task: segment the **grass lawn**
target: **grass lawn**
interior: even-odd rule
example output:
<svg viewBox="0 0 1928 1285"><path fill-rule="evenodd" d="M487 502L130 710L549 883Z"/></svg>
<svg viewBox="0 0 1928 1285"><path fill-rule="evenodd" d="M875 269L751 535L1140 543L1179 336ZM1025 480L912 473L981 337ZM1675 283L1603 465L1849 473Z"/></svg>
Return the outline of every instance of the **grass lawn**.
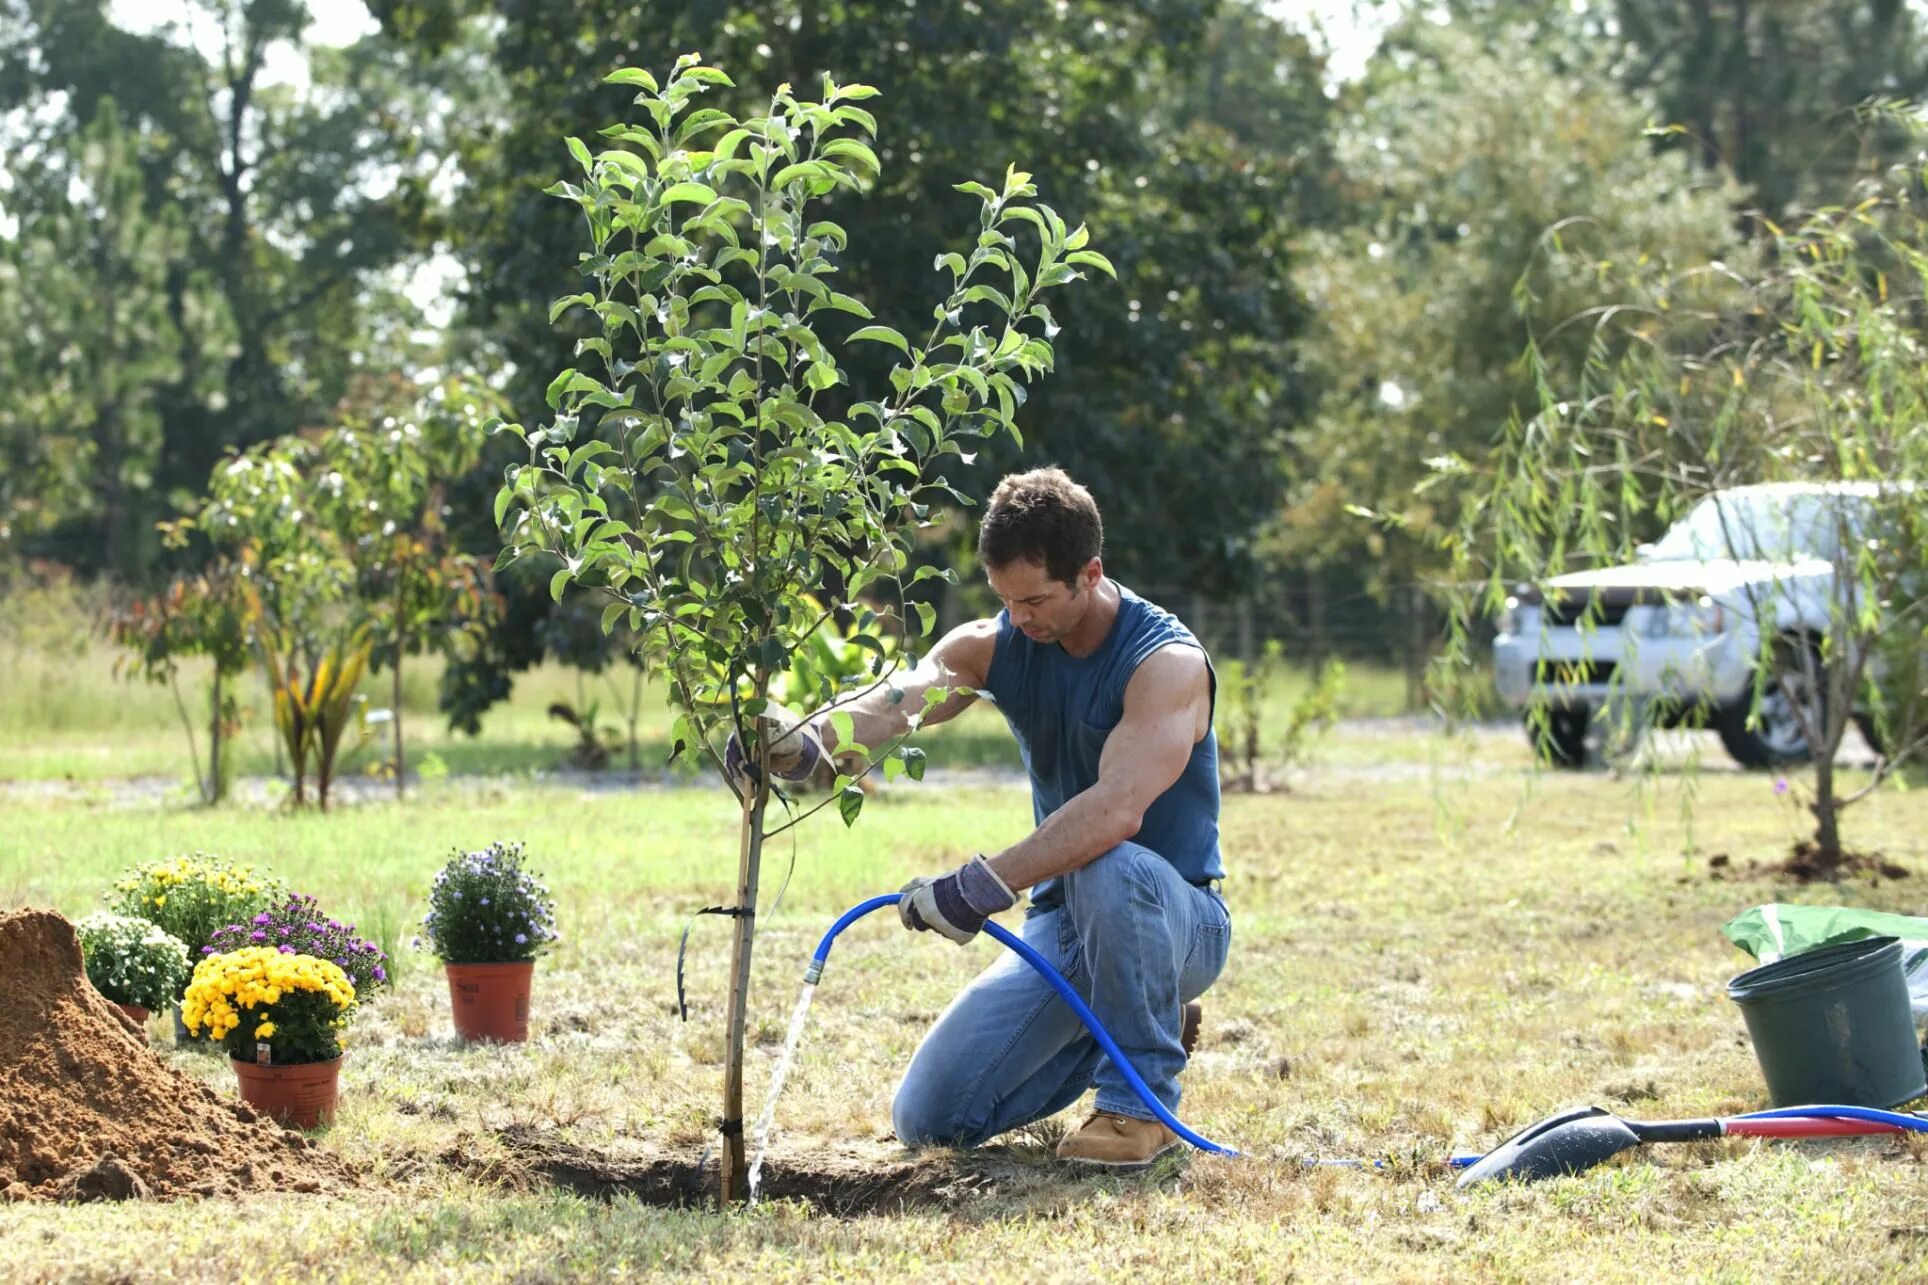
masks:
<svg viewBox="0 0 1928 1285"><path fill-rule="evenodd" d="M403 949L398 989L362 1012L343 1077L344 1112L321 1144L368 1172L362 1194L176 1204L0 1207L0 1279L542 1279L651 1273L793 1279L1521 1279L1894 1280L1928 1275L1928 1147L1911 1141L1731 1142L1640 1149L1587 1176L1529 1187L1458 1193L1436 1158L1484 1146L1560 1106L1589 1101L1651 1120L1735 1112L1767 1105L1741 1019L1720 988L1746 962L1716 932L1728 916L1766 899L1831 900L1918 912L1928 864L1928 796L1890 790L1850 816L1851 841L1917 869L1914 880L1797 890L1763 877L1709 877L1710 854L1745 862L1784 855L1794 818L1760 775L1660 775L1641 789L1603 774L1525 779L1496 740L1470 750L1412 735L1382 749L1393 774L1313 768L1290 793L1229 798L1223 820L1235 938L1229 971L1206 1000L1206 1027L1180 1116L1249 1159L1176 1158L1139 1177L1087 1177L1049 1159L1054 1124L973 1153L908 1156L888 1137L891 1090L930 1019L997 948L907 936L883 915L854 926L837 946L780 1110L769 1180L836 1193L819 1204L780 1199L729 1216L584 1195L699 1156L718 1106L727 943L723 920L700 919L691 939L688 1024L674 1016L675 943L690 912L730 896L736 815L720 791L610 789L457 777L430 784L406 804L364 803L328 817L25 795L11 802L0 850L0 903L85 912L123 864L194 847L264 863ZM758 937L748 1106L759 1108L805 960L830 918L854 901L1023 834L1030 809L1021 789L894 784L850 831L826 815L797 830L795 877ZM537 968L533 1042L508 1050L454 1047L440 972L405 948L430 878L448 849L522 838L557 892L565 943ZM229 1091L232 1075L216 1058L168 1051L175 1064ZM1392 1157L1385 1172L1301 1165L1301 1157ZM772 852L765 906L791 857L787 841ZM1687 782L1696 796L1690 846L1678 795Z"/></svg>

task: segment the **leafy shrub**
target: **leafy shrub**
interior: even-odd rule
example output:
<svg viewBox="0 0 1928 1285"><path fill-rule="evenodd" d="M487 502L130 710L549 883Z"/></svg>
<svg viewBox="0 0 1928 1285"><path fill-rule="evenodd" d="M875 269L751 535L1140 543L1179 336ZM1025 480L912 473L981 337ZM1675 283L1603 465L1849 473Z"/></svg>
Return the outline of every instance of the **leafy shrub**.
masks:
<svg viewBox="0 0 1928 1285"><path fill-rule="evenodd" d="M114 1003L135 1005L152 1010L164 1009L180 995L191 973L187 948L180 940L146 919L97 911L77 922L76 929L88 979L103 996Z"/></svg>

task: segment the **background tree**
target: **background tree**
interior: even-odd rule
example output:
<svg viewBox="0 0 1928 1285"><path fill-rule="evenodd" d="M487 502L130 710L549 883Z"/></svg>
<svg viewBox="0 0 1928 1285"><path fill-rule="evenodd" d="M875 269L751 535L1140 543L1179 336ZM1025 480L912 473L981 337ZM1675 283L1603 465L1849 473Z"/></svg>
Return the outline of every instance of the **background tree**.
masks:
<svg viewBox="0 0 1928 1285"><path fill-rule="evenodd" d="M424 253L435 230L431 183L442 160L426 146L436 137L438 69L410 58L378 36L340 50L303 44L309 10L300 0L189 0L186 22L139 33L115 25L105 0L6 0L0 19L0 115L10 156L66 155L74 139L111 98L125 139L117 212L168 228L168 254L143 254L122 309L142 309L146 337L114 371L96 366L94 380L120 381L148 417L142 449L158 446L150 484L135 489L127 510L86 509L71 515L77 527L45 534L35 548L142 582L159 570L151 558L102 564L110 512L127 512L137 535L199 489L223 454L322 421L356 372L404 363L416 313L392 271ZM305 86L268 78L268 51L286 41L304 56ZM97 457L117 451L126 430L111 416L84 425L105 435ZM44 418L17 431L48 435L74 430ZM69 253L80 289L96 269ZM90 334L101 334L96 305L82 315ZM49 174L49 192L61 192L68 174Z"/></svg>
<svg viewBox="0 0 1928 1285"><path fill-rule="evenodd" d="M1099 226L1127 285L1104 285L1063 302L1058 322L1079 339L1060 353L1059 375L1026 410L1026 443L990 442L953 477L971 488L1032 457L1063 463L1133 519L1113 524L1107 562L1132 579L1226 591L1249 584L1249 530L1277 504L1282 433L1304 404L1290 345L1308 320L1288 281L1300 208L1321 208L1328 100L1317 48L1252 5L1205 0L984 4L657 3L640 27L631 8L605 0L502 10L459 0L399 0L376 7L390 35L443 58L482 39L503 92L461 140L463 217L451 243L469 270L463 314L491 363L515 371L505 390L517 407L537 406L545 373L560 367L582 327L547 327L547 303L570 284L562 271L578 241L567 210L543 198L525 176L547 171L555 137L590 134L604 122L594 83L609 70L691 47L761 83L807 83L827 61L881 90L893 105L876 143L886 170L863 200L833 193L826 211L851 231L841 279L888 324L909 334L927 321L929 248L970 232L949 185L972 174L1001 173L1015 156L1036 157L1037 179L1071 219ZM506 667L537 652L527 633L544 617L540 604L518 604L511 586L508 622L495 638ZM891 353L850 353L853 379L881 381ZM713 99L731 110L754 110L745 95L721 89ZM473 548L494 534L468 532Z"/></svg>
<svg viewBox="0 0 1928 1285"><path fill-rule="evenodd" d="M1298 280L1322 319L1306 346L1309 370L1321 391L1317 412L1293 437L1293 490L1268 534L1267 550L1282 567L1306 569L1341 593L1363 591L1411 616L1417 585L1441 580L1450 558L1443 545L1461 517L1468 463L1482 461L1508 416L1537 404L1541 379L1559 383L1605 355L1585 326L1554 327L1596 298L1596 264L1650 275L1740 252L1731 212L1737 189L1701 176L1684 156L1654 155L1640 111L1600 74L1547 69L1520 38L1487 42L1451 29L1402 36L1408 57L1369 74L1353 122L1339 133L1340 194L1350 205L1342 227L1310 234ZM1421 601L1413 657L1430 651L1434 608ZM1545 375L1518 360L1535 334ZM1576 253L1547 254L1549 243Z"/></svg>
<svg viewBox="0 0 1928 1285"><path fill-rule="evenodd" d="M1908 131L1891 123L1868 129L1853 128L1857 107L1871 99L1915 99L1928 91L1928 37L1919 8L1900 0L1509 0L1446 0L1440 7L1463 29L1528 37L1543 64L1563 74L1578 66L1600 65L1660 123L1683 127L1667 146L1693 156L1705 171L1730 173L1741 183L1747 204L1777 219L1836 197L1856 177L1904 156L1910 144Z"/></svg>
<svg viewBox="0 0 1928 1285"><path fill-rule="evenodd" d="M165 450L165 390L189 378L182 351L217 353L234 341L233 327L207 273L196 271L189 258L187 233L176 211L150 210L140 166L142 139L124 126L114 99L102 97L87 128L27 155L14 167L3 199L16 231L0 242L0 309L10 320L0 341L0 488L0 521L19 539L43 536L63 526L90 531L86 547L62 544L66 556L136 579L160 551L153 524L169 513L155 484Z"/></svg>
<svg viewBox="0 0 1928 1285"><path fill-rule="evenodd" d="M1777 566L1749 588L1734 628L1757 649L1748 719L1762 718L1768 692L1784 693L1811 756L1813 834L1807 864L1833 874L1845 861L1839 814L1928 747L1921 643L1928 634L1928 502L1915 481L1928 473L1928 380L1921 361L1921 321L1928 304L1928 218L1919 206L1924 172L1914 163L1897 168L1787 228L1764 220L1767 254L1761 263L1678 263L1656 274L1634 273L1576 247L1554 246L1552 256L1598 278L1601 305L1580 317L1601 357L1568 379L1545 378L1538 407L1516 419L1502 439L1459 548L1461 580L1482 580L1486 607L1515 579L1539 583L1567 568L1631 560L1640 541L1700 500L1743 484L1777 481L1834 484L1838 492L1759 509L1723 500L1703 557L1737 556ZM1842 792L1834 763L1846 730L1862 710L1881 756L1869 782ZM1711 274L1731 283L1714 312L1681 304ZM1821 603L1820 615L1796 610L1803 597Z"/></svg>

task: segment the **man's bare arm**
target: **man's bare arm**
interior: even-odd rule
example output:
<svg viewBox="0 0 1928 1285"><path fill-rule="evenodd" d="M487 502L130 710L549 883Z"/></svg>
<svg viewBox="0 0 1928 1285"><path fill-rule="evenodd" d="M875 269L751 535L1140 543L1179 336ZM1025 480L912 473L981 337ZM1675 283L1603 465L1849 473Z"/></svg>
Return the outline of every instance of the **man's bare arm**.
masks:
<svg viewBox="0 0 1928 1285"><path fill-rule="evenodd" d="M990 860L991 869L1014 891L1077 869L1137 833L1147 808L1182 776L1193 748L1210 726L1210 678L1202 651L1176 644L1156 652L1139 666L1127 687L1122 717L1105 742L1096 784L1072 798L1027 837Z"/></svg>
<svg viewBox="0 0 1928 1285"><path fill-rule="evenodd" d="M851 715L853 740L874 751L910 731L912 717L921 715L919 726L930 726L953 718L976 699L976 691L984 686L994 653L998 626L993 618L966 623L947 633L913 670L893 674L867 690L811 717L811 724L829 751L836 752L838 742L831 718L839 712ZM927 692L949 691L941 702L926 709Z"/></svg>

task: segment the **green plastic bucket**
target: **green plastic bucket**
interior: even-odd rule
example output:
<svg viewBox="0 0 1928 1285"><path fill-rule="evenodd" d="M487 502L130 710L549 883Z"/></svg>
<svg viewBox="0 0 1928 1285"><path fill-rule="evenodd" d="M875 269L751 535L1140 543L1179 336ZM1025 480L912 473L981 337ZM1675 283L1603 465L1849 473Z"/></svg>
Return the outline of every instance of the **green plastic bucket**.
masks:
<svg viewBox="0 0 1928 1285"><path fill-rule="evenodd" d="M1726 993L1741 1009L1774 1105L1843 1104L1883 1108L1897 1106L1928 1091L1922 1052L1917 1043L1899 939L1872 937L1815 948L1745 972L1730 980Z"/></svg>

